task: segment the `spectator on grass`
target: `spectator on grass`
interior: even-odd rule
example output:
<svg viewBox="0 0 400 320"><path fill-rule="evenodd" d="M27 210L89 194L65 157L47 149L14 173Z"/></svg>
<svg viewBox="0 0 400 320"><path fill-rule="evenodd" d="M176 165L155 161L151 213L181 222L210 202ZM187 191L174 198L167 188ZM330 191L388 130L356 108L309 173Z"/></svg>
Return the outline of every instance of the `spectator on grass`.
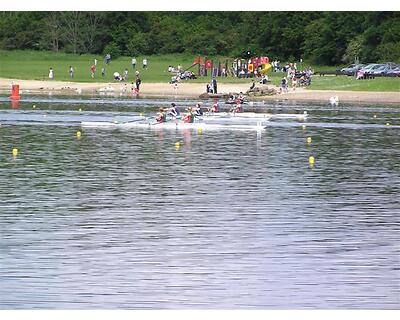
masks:
<svg viewBox="0 0 400 320"><path fill-rule="evenodd" d="M133 57L131 61L132 67L134 70L136 68L136 64L137 62L135 57Z"/></svg>
<svg viewBox="0 0 400 320"><path fill-rule="evenodd" d="M93 65L90 67L91 77L92 78L94 78L95 77L96 67L97 66Z"/></svg>
<svg viewBox="0 0 400 320"><path fill-rule="evenodd" d="M226 69L227 68L223 67L221 72L221 76L223 77L227 77Z"/></svg>
<svg viewBox="0 0 400 320"><path fill-rule="evenodd" d="M104 79L105 75L106 72L104 67L102 67L101 72L102 77L103 77Z"/></svg>
<svg viewBox="0 0 400 320"><path fill-rule="evenodd" d="M286 77L283 77L281 80L280 94L281 93L283 92L287 93L288 91L288 81Z"/></svg>
<svg viewBox="0 0 400 320"><path fill-rule="evenodd" d="M111 56L109 52L107 55L106 53L105 59L105 63L108 64L109 64L111 60Z"/></svg>
<svg viewBox="0 0 400 320"><path fill-rule="evenodd" d="M70 78L74 78L74 68L71 66L69 66L69 70Z"/></svg>
<svg viewBox="0 0 400 320"><path fill-rule="evenodd" d="M143 69L147 69L148 67L148 62L146 58L144 58L143 61Z"/></svg>
<svg viewBox="0 0 400 320"><path fill-rule="evenodd" d="M50 80L53 80L54 78L54 73L52 67L50 67L49 71L49 75L48 76Z"/></svg>
<svg viewBox="0 0 400 320"><path fill-rule="evenodd" d="M292 87L293 91L295 91L297 86L297 79L295 75L292 77Z"/></svg>

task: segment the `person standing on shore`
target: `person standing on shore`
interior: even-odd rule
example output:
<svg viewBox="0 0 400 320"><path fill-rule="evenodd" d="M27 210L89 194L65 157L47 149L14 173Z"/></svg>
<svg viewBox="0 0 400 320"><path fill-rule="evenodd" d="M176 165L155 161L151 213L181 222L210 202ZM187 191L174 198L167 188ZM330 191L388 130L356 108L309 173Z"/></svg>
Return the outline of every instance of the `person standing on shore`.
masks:
<svg viewBox="0 0 400 320"><path fill-rule="evenodd" d="M213 93L216 94L217 94L217 81L214 76L212 81Z"/></svg>
<svg viewBox="0 0 400 320"><path fill-rule="evenodd" d="M91 73L91 78L94 78L95 77L96 67L95 65L92 65L90 69Z"/></svg>
<svg viewBox="0 0 400 320"><path fill-rule="evenodd" d="M283 77L281 80L281 82L280 93L284 93L283 92L287 93L288 91L288 81L286 77Z"/></svg>
<svg viewBox="0 0 400 320"><path fill-rule="evenodd" d="M143 69L147 69L148 67L148 63L146 58L144 58L143 61Z"/></svg>
<svg viewBox="0 0 400 320"><path fill-rule="evenodd" d="M137 70L136 73L135 88L135 94L139 94L141 81L139 72Z"/></svg>
<svg viewBox="0 0 400 320"><path fill-rule="evenodd" d="M137 62L135 57L133 57L131 61L132 67L134 69L136 69L136 62Z"/></svg>
<svg viewBox="0 0 400 320"><path fill-rule="evenodd" d="M69 69L70 78L74 78L74 70L72 66L70 66Z"/></svg>
<svg viewBox="0 0 400 320"><path fill-rule="evenodd" d="M105 72L106 72L104 67L102 67L101 72L102 77L104 78L105 76Z"/></svg>
<svg viewBox="0 0 400 320"><path fill-rule="evenodd" d="M292 77L292 90L295 91L297 86L297 79L295 75Z"/></svg>
<svg viewBox="0 0 400 320"><path fill-rule="evenodd" d="M53 80L54 78L54 73L52 67L50 67L49 71L49 75L48 76L50 80Z"/></svg>

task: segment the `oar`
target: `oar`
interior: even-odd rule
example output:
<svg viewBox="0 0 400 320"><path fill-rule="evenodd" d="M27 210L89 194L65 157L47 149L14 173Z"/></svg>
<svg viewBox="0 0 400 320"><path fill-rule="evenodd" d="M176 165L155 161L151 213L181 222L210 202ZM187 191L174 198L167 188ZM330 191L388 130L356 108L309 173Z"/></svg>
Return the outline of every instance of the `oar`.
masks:
<svg viewBox="0 0 400 320"><path fill-rule="evenodd" d="M139 119L137 119L125 122L123 123L132 123L141 121L151 119L148 117L144 117L144 120L143 118Z"/></svg>

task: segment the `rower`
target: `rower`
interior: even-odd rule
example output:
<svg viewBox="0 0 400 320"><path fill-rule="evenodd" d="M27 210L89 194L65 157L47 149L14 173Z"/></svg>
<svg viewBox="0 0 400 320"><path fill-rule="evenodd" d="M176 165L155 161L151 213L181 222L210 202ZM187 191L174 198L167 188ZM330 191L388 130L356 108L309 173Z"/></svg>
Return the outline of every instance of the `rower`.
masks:
<svg viewBox="0 0 400 320"><path fill-rule="evenodd" d="M167 118L166 117L166 113L164 109L162 108L160 108L155 119L157 123L161 123L166 122Z"/></svg>
<svg viewBox="0 0 400 320"><path fill-rule="evenodd" d="M230 103L233 103L236 99L235 95L233 94L232 93L229 97L228 101L226 102Z"/></svg>
<svg viewBox="0 0 400 320"><path fill-rule="evenodd" d="M194 111L194 115L197 116L202 116L203 114L203 112L201 108L200 103L197 103L196 106L193 111Z"/></svg>
<svg viewBox="0 0 400 320"><path fill-rule="evenodd" d="M183 122L186 123L193 123L195 118L195 112L193 108L190 107L186 109L188 112L188 114L183 118Z"/></svg>
<svg viewBox="0 0 400 320"><path fill-rule="evenodd" d="M174 117L178 117L180 114L180 112L178 108L175 103L171 103L171 106L168 111L168 114Z"/></svg>
<svg viewBox="0 0 400 320"><path fill-rule="evenodd" d="M243 112L243 108L241 104L239 103L237 103L236 106L231 108L230 111L230 112L235 113L241 113Z"/></svg>
<svg viewBox="0 0 400 320"><path fill-rule="evenodd" d="M242 92L240 92L239 97L238 95L237 102L239 102L241 105L244 101L244 96Z"/></svg>
<svg viewBox="0 0 400 320"><path fill-rule="evenodd" d="M218 102L215 102L211 108L209 108L209 112L215 113L219 112L219 109Z"/></svg>

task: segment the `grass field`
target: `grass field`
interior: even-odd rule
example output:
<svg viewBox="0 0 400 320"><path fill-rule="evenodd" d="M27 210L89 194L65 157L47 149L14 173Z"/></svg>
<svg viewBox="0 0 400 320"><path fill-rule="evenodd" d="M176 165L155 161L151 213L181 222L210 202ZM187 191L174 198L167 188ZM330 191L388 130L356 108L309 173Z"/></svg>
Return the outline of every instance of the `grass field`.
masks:
<svg viewBox="0 0 400 320"><path fill-rule="evenodd" d="M113 82L113 73L117 71L122 74L126 67L129 73L129 80L134 79L134 70L131 65L131 57L121 57L112 61L106 66L102 55L77 55L62 53L31 51L0 51L0 77L34 80L48 80L48 71L51 66L54 71L54 79L61 81L92 82ZM312 84L308 89L324 90L367 91L400 91L400 78L377 78L369 80L356 80L352 77L344 76L313 76ZM142 69L142 62L143 56L138 56L136 70L140 70L142 82L170 82L171 76L167 71L169 64L176 67L179 63L185 68L190 67L194 57L182 54L171 54L167 55L147 56L149 69ZM250 83L250 79L227 78L218 78L218 82L233 83ZM284 73L269 73L272 83L278 86ZM95 58L98 60L97 70L94 80L90 75L90 68ZM315 70L334 70L343 66L310 66ZM211 77L203 77L190 82L207 83ZM69 75L69 65L75 68L75 75L72 80ZM101 77L101 67L106 67L106 77ZM302 66L298 64L298 68L310 65L303 62ZM197 72L196 66L193 71Z"/></svg>

